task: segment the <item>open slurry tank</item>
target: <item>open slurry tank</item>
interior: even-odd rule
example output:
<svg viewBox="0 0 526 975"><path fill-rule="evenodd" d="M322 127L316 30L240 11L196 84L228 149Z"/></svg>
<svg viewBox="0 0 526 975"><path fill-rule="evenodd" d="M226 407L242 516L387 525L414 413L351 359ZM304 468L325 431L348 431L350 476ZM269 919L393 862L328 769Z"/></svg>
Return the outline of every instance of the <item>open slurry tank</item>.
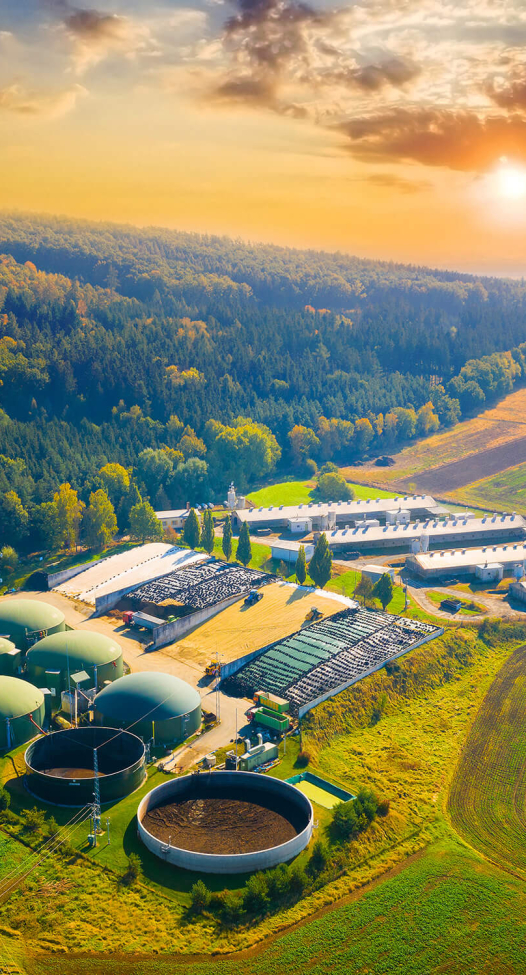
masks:
<svg viewBox="0 0 526 975"><path fill-rule="evenodd" d="M286 783L274 778L251 773L222 772L196 773L163 784L147 795L140 804L138 812L139 836L150 850L175 865L188 869L210 873L241 873L266 868L291 859L307 845L312 834L313 816L311 805L307 797Z"/></svg>
<svg viewBox="0 0 526 975"><path fill-rule="evenodd" d="M39 738L30 745L25 753L26 771L26 785L29 791L38 798L57 805L80 806L93 802L95 749L97 754L100 795L102 803L116 801L131 793L141 786L146 776L145 748L141 739L131 733L117 729L93 727L82 727L58 732Z"/></svg>

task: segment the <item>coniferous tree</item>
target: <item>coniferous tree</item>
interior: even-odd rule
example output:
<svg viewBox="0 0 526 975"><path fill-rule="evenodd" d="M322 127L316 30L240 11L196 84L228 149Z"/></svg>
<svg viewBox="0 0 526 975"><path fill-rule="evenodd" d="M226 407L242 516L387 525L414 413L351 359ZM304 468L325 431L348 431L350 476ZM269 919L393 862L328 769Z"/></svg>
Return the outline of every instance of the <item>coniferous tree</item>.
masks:
<svg viewBox="0 0 526 975"><path fill-rule="evenodd" d="M246 567L251 560L252 556L249 528L247 522L243 522L240 532L236 552L236 558Z"/></svg>
<svg viewBox="0 0 526 975"><path fill-rule="evenodd" d="M191 508L189 513L185 520L183 531L183 540L190 548L194 549L199 545L201 537L201 532L200 523L196 512L194 508Z"/></svg>
<svg viewBox="0 0 526 975"><path fill-rule="evenodd" d="M391 578L388 573L384 573L374 586L372 593L373 597L379 599L383 609L385 610L387 606L391 601L393 597L393 584Z"/></svg>
<svg viewBox="0 0 526 975"><path fill-rule="evenodd" d="M317 542L315 550L309 565L309 574L317 587L323 588L331 578L332 568L332 556L325 533L322 533Z"/></svg>
<svg viewBox="0 0 526 975"><path fill-rule="evenodd" d="M302 586L305 582L307 574L306 558L304 546L300 545L297 559L295 565L295 572L297 583Z"/></svg>
<svg viewBox="0 0 526 975"><path fill-rule="evenodd" d="M210 510L206 509L204 513L202 534L201 539L201 545L210 555L214 548L215 539L214 524L214 519Z"/></svg>
<svg viewBox="0 0 526 975"><path fill-rule="evenodd" d="M232 530L231 515L227 514L223 528L222 549L224 555L227 561L229 561L232 554L232 539L233 535Z"/></svg>

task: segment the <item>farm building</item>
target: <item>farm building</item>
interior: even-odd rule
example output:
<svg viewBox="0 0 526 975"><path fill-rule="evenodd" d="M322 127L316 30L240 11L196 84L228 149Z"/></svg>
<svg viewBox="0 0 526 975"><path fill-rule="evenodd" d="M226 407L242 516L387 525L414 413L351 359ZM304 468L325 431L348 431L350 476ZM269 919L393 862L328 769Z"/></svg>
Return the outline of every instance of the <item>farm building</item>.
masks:
<svg viewBox="0 0 526 975"><path fill-rule="evenodd" d="M12 598L0 601L0 636L12 641L18 649L24 652L37 641L51 634L62 632L65 628L65 619L61 611L56 608L36 599Z"/></svg>
<svg viewBox="0 0 526 975"><path fill-rule="evenodd" d="M271 558L290 563L295 563L298 557L300 543L283 540L277 540L271 543ZM305 543L304 546L306 559L309 560L313 555L315 546L311 543Z"/></svg>
<svg viewBox="0 0 526 975"><path fill-rule="evenodd" d="M461 549L411 554L406 561L406 568L422 579L462 575L463 576L477 576L477 567L484 568L490 564L498 564L502 566L503 574L511 575L518 571L524 572L526 560L526 546L522 543L499 546L487 546L475 549Z"/></svg>
<svg viewBox="0 0 526 975"><path fill-rule="evenodd" d="M388 566L369 564L361 568L362 575L364 575L370 579L374 583L378 582L381 577L385 574L389 575L392 581L394 581L395 573L395 569Z"/></svg>
<svg viewBox="0 0 526 975"><path fill-rule="evenodd" d="M327 538L331 549L334 553L348 549L363 551L381 551L389 549L419 551L433 546L443 548L451 544L468 544L474 546L483 542L504 541L526 538L526 524L523 517L514 514L486 516L482 518L449 516L446 520L433 520L428 519L411 523L378 527L359 527L327 532Z"/></svg>
<svg viewBox="0 0 526 975"><path fill-rule="evenodd" d="M179 531L183 529L190 512L190 508L188 505L186 508L180 509L161 511L155 511L156 516L161 523L164 529L171 528L174 530ZM199 519L199 512L196 513Z"/></svg>
<svg viewBox="0 0 526 975"><path fill-rule="evenodd" d="M8 749L24 743L32 738L38 733L44 719L45 707L44 696L41 690L24 681L14 677L6 676L0 676L0 750Z"/></svg>
<svg viewBox="0 0 526 975"><path fill-rule="evenodd" d="M152 738L157 742L170 743L184 740L199 729L201 722L201 700L198 692L187 683L172 675L158 672L144 671L127 675L108 685L96 695L94 706L96 723L106 726L124 728L148 740Z"/></svg>
<svg viewBox="0 0 526 975"><path fill-rule="evenodd" d="M71 630L49 636L38 642L29 650L26 660L28 679L38 687L47 687L54 692L54 696L58 696L62 690L69 690L79 672L86 672L90 680L89 686L101 687L108 680L112 681L122 676L123 670L122 649L116 641L102 634L92 631L77 631Z"/></svg>
<svg viewBox="0 0 526 975"><path fill-rule="evenodd" d="M401 510L408 511L413 519L433 516L442 510L432 497L423 495L402 497L319 503L313 502L292 506L285 505L237 510L232 517L235 526L239 528L243 522L248 523L250 530L266 527L282 530L300 530L291 528L290 524L307 523L307 530L323 530L353 524L364 519L375 518L384 523L389 512L393 518Z"/></svg>
<svg viewBox="0 0 526 975"><path fill-rule="evenodd" d="M509 594L515 599L521 602L526 603L526 582L522 580L517 581L512 583L509 588Z"/></svg>
<svg viewBox="0 0 526 975"><path fill-rule="evenodd" d="M411 620L385 613L358 609L346 609L327 619L314 623L284 640L278 642L241 668L228 679L226 686L236 693L253 696L259 687L287 699L293 712L301 716L319 703L331 697L383 666L386 662L439 635L443 629L415 620Z"/></svg>

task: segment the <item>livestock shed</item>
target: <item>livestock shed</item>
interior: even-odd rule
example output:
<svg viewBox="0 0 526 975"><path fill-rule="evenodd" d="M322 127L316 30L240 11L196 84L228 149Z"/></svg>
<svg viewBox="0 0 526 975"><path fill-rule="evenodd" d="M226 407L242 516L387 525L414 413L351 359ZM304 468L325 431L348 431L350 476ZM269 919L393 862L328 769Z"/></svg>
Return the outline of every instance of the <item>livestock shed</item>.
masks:
<svg viewBox="0 0 526 975"><path fill-rule="evenodd" d="M180 530L184 528L184 525L190 513L190 508L189 506L182 509L177 509L158 511L155 512L157 519L161 522L163 529L171 528L175 530ZM196 513L199 519L199 512Z"/></svg>
<svg viewBox="0 0 526 975"><path fill-rule="evenodd" d="M498 563L502 565L504 574L513 574L519 571L524 571L526 560L526 547L522 542L499 546L486 546L474 549L447 550L414 554L409 556L406 561L406 568L420 578L445 578L452 576L475 576L477 567L487 562Z"/></svg>
<svg viewBox="0 0 526 975"><path fill-rule="evenodd" d="M201 701L199 693L187 683L174 676L165 673L144 671L127 675L107 686L96 695L94 705L96 723L107 726L125 728L148 740L152 738L157 742L172 743L184 740L200 728L201 720Z"/></svg>
<svg viewBox="0 0 526 975"><path fill-rule="evenodd" d="M0 638L0 675L13 676L19 671L21 660L21 651L16 648L13 642L4 638Z"/></svg>
<svg viewBox="0 0 526 975"><path fill-rule="evenodd" d="M435 520L427 519L406 524L386 525L382 527L361 526L342 530L335 530L327 534L328 543L333 553L347 549L366 551L400 550L405 551L414 550L415 541L424 549L431 546L444 548L452 544L464 544L474 546L483 542L523 539L526 537L526 523L522 516L512 515L496 515L481 518L451 516L444 520Z"/></svg>
<svg viewBox="0 0 526 975"><path fill-rule="evenodd" d="M225 682L225 687L251 698L259 687L285 698L290 702L291 712L301 716L313 707L383 666L388 661L441 634L444 630L426 623L381 612L358 609L347 609L321 621L314 623L289 637L276 643L255 659L242 667Z"/></svg>
<svg viewBox="0 0 526 975"><path fill-rule="evenodd" d="M402 509L409 512L411 519L431 517L439 507L433 497L422 495L412 496L328 502L312 502L291 506L280 505L239 510L232 515L234 525L240 527L245 521L251 530L267 527L289 531L289 522L309 522L313 529L326 530L331 527L336 527L372 518L385 523L388 512L397 512Z"/></svg>
<svg viewBox="0 0 526 975"><path fill-rule="evenodd" d="M290 563L294 563L297 561L300 545L300 543L284 540L279 540L271 544L271 558ZM304 547L306 559L310 560L314 554L315 546L311 543L305 543Z"/></svg>
<svg viewBox="0 0 526 975"><path fill-rule="evenodd" d="M522 579L511 584L509 588L509 594L515 599L523 603L526 603L526 584Z"/></svg>
<svg viewBox="0 0 526 975"><path fill-rule="evenodd" d="M28 652L26 660L28 679L37 686L50 688L56 697L64 690L69 690L72 685L72 676L83 670L88 674L92 687L100 687L107 681L113 681L123 676L123 660L121 647L115 640L105 635L92 631L77 631L71 630L49 636L35 644Z"/></svg>
<svg viewBox="0 0 526 975"><path fill-rule="evenodd" d="M361 568L362 575L364 575L370 579L374 584L386 574L394 581L395 575L395 570L393 567L371 564L367 564Z"/></svg>
<svg viewBox="0 0 526 975"><path fill-rule="evenodd" d="M45 712L44 693L27 682L17 678L8 676L0 676L0 750L10 749L24 743L32 738L37 734L44 720Z"/></svg>
<svg viewBox="0 0 526 975"><path fill-rule="evenodd" d="M49 634L53 634L64 631L66 625L63 613L57 608L37 599L15 598L8 598L0 602L0 635L13 642L18 649L24 652L36 642Z"/></svg>

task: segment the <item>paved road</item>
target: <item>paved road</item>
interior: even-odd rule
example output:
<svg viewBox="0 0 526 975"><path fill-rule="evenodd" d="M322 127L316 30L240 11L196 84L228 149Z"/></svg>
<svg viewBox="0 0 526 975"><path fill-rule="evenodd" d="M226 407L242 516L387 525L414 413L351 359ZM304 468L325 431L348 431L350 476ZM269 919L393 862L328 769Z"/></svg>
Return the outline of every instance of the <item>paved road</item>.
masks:
<svg viewBox="0 0 526 975"><path fill-rule="evenodd" d="M90 609L77 602L73 602L56 592L20 593L8 598L34 598L55 606L63 612L67 623L76 629L99 632L117 639L122 647L124 659L132 671L157 671L175 675L195 687L201 695L203 709L216 713L215 681L211 684L204 679L202 669L196 665L167 655L161 650L145 652L144 645L126 628L119 621L106 617L95 618L89 616ZM181 767L188 767L209 752L226 745L234 738L236 729L236 709L240 731L245 725L244 713L253 702L244 698L236 698L219 691L219 698L221 723L196 741L184 756ZM175 642L170 648L173 655L177 646Z"/></svg>

